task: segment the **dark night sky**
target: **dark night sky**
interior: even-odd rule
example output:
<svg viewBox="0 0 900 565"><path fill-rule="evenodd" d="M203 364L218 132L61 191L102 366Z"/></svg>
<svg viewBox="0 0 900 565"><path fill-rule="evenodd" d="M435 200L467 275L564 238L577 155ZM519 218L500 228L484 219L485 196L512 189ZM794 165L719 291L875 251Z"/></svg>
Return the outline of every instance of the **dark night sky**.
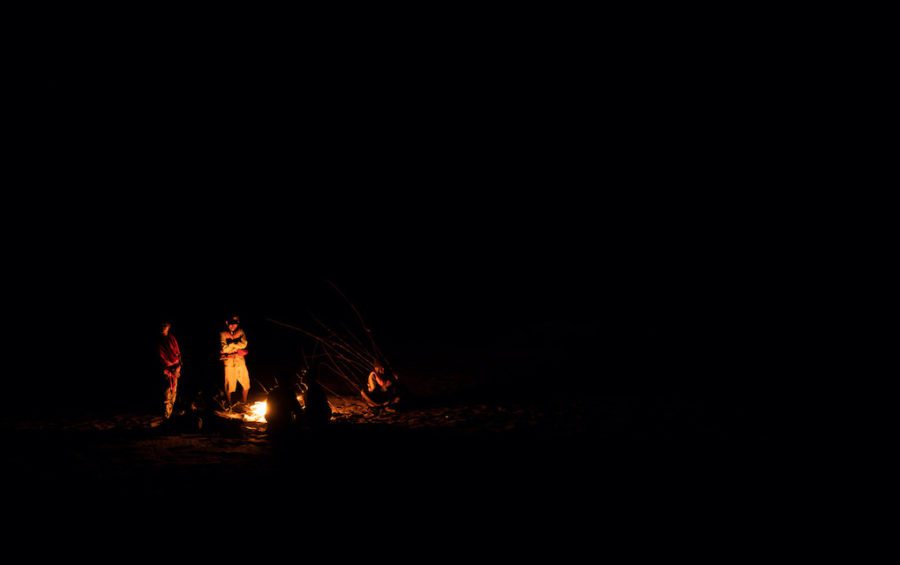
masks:
<svg viewBox="0 0 900 565"><path fill-rule="evenodd" d="M706 492L717 500L710 515L727 516L736 491L775 493L791 466L775 446L803 456L813 434L787 433L809 404L837 411L842 404L818 402L815 386L796 396L791 380L812 373L802 348L817 338L807 328L830 314L830 304L811 297L821 281L802 276L811 254L832 252L802 220L816 214L808 172L831 170L819 155L812 166L785 171L803 157L806 131L825 132L833 123L821 92L802 84L816 57L807 47L794 56L778 45L772 25L799 27L810 20L716 12L640 7L638 14L551 14L547 7L441 8L442 13L378 6L342 10L336 17L237 14L238 24L223 22L227 9L121 12L76 7L101 33L56 10L42 10L39 30L13 42L8 58L25 72L6 71L8 162L2 210L7 367L0 425L10 446L12 476L31 534L52 532L55 517L95 507L137 532L131 513L154 517L154 528L183 516L202 546L204 525L220 524L222 512L277 505L249 520L252 541L278 542L278 523L311 534L314 524L345 539L376 516L404 542L458 530L460 516L490 540L503 522L563 549L588 536L573 502L628 525L648 520L615 510L618 496L628 509L697 507ZM179 394L222 386L216 338L227 316L239 313L250 340L248 367L255 386L298 371L306 340L266 318L313 327L310 314L355 328L357 321L325 281L336 283L359 308L410 393L417 423L374 419L364 425L342 422L287 443L242 433L207 416L203 435L145 426L141 417L160 413L159 321L169 318L186 358ZM671 493L689 493L691 503L671 502Z"/></svg>
<svg viewBox="0 0 900 565"><path fill-rule="evenodd" d="M493 367L511 351L518 351L520 374L562 370L570 382L595 381L597 374L651 373L653 386L689 373L684 367L724 363L740 338L722 329L756 327L759 305L773 283L753 267L754 233L734 234L733 224L743 221L741 207L697 192L727 179L728 152L714 143L720 123L691 120L697 102L673 89L661 99L652 81L619 60L589 67L587 59L547 60L534 53L500 59L469 54L403 52L403 57L354 56L335 47L328 58L287 71L280 61L241 57L169 57L109 51L97 56L58 52L36 67L26 93L28 183L13 212L32 219L14 253L20 263L16 314L36 365L48 364L49 389L92 398L99 382L104 401L117 396L109 390L142 373L144 345L160 316L171 316L196 357L226 314L240 311L251 334L277 335L264 325L266 317L296 320L309 310L336 314L321 281L334 280L355 301L398 363L430 368L454 357L462 368ZM289 367L296 353L292 335L263 355L276 371ZM660 367L675 359L691 359L662 379Z"/></svg>

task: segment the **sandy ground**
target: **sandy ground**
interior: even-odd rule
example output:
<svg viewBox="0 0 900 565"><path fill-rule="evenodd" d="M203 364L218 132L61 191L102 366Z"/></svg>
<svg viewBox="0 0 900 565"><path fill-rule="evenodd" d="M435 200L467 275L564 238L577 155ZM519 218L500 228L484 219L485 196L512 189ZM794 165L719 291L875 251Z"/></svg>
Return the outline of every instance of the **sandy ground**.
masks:
<svg viewBox="0 0 900 565"><path fill-rule="evenodd" d="M685 400L620 397L543 399L539 401L482 401L451 397L427 399L396 413L372 414L358 398L331 398L336 413L325 431L302 430L285 436L270 436L264 423L246 421L233 414L218 414L198 429L195 420L187 418L172 426L153 414L128 413L36 420L19 420L4 426L7 479L16 486L13 501L24 501L26 507L76 508L100 504L116 507L127 500L130 508L155 509L172 505L201 508L209 520L218 512L255 503L307 507L314 495L329 500L322 510L342 516L381 502L385 496L399 504L414 506L429 500L447 506L503 499L507 510L534 503L535 497L554 503L610 495L610 486L633 480L634 473L656 473L661 468L674 468L672 461L718 451L726 446L757 440L716 424L698 407Z"/></svg>

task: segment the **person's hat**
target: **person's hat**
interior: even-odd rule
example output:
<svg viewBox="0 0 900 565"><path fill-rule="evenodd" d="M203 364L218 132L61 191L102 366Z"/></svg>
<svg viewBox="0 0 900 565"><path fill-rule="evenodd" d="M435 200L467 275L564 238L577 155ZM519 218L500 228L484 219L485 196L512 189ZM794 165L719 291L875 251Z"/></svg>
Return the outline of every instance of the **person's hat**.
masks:
<svg viewBox="0 0 900 565"><path fill-rule="evenodd" d="M226 321L226 325L235 324L240 324L240 321L238 316L232 316Z"/></svg>

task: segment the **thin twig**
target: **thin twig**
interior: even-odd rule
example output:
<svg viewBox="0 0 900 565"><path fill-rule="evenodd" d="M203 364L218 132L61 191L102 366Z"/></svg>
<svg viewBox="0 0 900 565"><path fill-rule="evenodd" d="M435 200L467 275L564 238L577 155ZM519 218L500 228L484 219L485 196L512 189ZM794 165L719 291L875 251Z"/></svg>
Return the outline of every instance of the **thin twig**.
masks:
<svg viewBox="0 0 900 565"><path fill-rule="evenodd" d="M382 359L386 361L384 356L378 347L375 341L371 331L367 326L361 314L354 304L352 303L336 284L329 280L328 283L348 304L353 310L366 334L369 338L374 352Z"/></svg>
<svg viewBox="0 0 900 565"><path fill-rule="evenodd" d="M323 322L311 314L309 315L324 329L332 335L333 339L337 340L336 344L340 346L347 351L357 356L367 367L372 364L375 358L375 354L366 350L364 345L360 351L355 348L345 340L335 331L329 327Z"/></svg>

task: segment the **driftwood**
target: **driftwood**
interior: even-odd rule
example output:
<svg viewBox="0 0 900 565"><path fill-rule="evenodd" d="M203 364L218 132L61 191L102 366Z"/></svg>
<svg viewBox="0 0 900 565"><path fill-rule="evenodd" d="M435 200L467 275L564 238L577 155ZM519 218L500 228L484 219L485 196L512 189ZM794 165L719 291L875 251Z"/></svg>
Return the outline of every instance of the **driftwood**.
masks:
<svg viewBox="0 0 900 565"><path fill-rule="evenodd" d="M367 338L368 345L345 325L341 324L342 331L330 326L312 314L310 316L316 326L313 330L279 320L267 318L269 322L300 333L313 341L313 353L307 357L305 349L301 347L301 352L307 371L315 372L318 381L324 370L336 376L349 387L355 397L365 386L367 377L375 362L380 362L389 370L390 366L377 343L372 332L359 310L333 282L326 281L349 306L355 315L358 323ZM325 388L333 395L342 397L330 388Z"/></svg>

